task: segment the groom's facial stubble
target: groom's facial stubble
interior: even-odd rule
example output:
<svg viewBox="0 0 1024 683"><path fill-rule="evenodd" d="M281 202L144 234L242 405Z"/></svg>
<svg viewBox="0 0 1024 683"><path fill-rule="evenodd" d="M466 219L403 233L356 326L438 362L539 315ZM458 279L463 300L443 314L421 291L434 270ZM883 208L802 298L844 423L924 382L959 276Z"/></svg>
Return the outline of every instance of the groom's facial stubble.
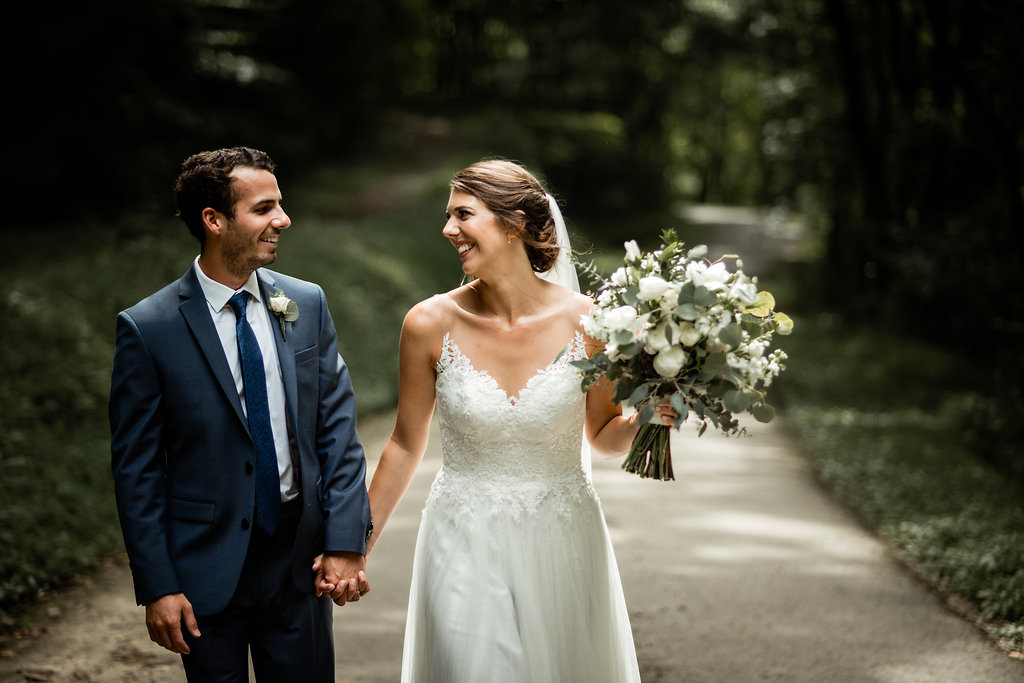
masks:
<svg viewBox="0 0 1024 683"><path fill-rule="evenodd" d="M220 254L225 267L238 278L245 279L257 268L268 265L276 260L277 244L281 232L290 226L290 219L281 205L281 195L275 176L268 171L251 168L238 168L232 174L236 200L234 207L234 216L226 219L226 224L221 234Z"/></svg>

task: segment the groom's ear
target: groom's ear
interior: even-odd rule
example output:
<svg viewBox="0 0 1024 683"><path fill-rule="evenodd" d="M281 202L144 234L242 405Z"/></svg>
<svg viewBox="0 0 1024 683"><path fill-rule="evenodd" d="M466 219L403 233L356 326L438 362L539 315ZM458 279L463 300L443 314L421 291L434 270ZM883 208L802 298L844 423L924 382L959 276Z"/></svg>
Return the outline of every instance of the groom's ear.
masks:
<svg viewBox="0 0 1024 683"><path fill-rule="evenodd" d="M202 210L201 215L202 220L205 230L219 236L225 226L225 216L211 207L207 207Z"/></svg>

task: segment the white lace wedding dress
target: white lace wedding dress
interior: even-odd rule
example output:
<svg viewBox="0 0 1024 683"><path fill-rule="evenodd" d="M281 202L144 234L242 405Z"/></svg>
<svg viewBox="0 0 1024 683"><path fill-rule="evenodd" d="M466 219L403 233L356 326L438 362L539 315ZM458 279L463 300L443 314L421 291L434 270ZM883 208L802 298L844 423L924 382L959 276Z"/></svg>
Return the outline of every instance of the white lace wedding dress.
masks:
<svg viewBox="0 0 1024 683"><path fill-rule="evenodd" d="M581 465L581 449L584 401L577 373L568 361L585 355L583 338L578 332L568 352L532 378L517 398L508 396L491 376L474 368L449 335L445 336L435 382L444 460L426 502L416 547L405 640L402 681L408 683L588 683L640 681L637 662L619 575L600 503Z"/></svg>

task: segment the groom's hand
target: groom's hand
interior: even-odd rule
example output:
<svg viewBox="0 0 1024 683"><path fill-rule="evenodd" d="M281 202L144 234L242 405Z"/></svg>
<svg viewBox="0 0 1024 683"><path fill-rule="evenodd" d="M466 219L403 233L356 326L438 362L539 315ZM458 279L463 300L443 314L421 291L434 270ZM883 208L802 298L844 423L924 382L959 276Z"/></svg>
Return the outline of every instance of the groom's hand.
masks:
<svg viewBox="0 0 1024 683"><path fill-rule="evenodd" d="M146 622L150 637L152 641L174 653L183 654L189 654L190 650L183 638L181 629L182 621L193 637L197 638L201 635L190 603L182 592L164 596L146 605Z"/></svg>
<svg viewBox="0 0 1024 683"><path fill-rule="evenodd" d="M316 574L315 587L317 595L328 594L337 605L343 606L349 602L356 602L371 589L365 573L366 559L364 555L352 552L328 552L318 556L314 562L313 569Z"/></svg>

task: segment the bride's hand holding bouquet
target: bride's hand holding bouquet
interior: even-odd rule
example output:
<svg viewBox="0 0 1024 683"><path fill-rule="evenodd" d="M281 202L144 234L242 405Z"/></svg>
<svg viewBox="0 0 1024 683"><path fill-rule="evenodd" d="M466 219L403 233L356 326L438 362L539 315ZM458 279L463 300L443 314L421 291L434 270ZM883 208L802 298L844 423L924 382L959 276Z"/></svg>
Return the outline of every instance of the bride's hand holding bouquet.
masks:
<svg viewBox="0 0 1024 683"><path fill-rule="evenodd" d="M701 244L687 250L671 229L664 232L660 249L643 254L634 241L626 242L624 265L601 283L593 309L583 320L585 333L605 344L604 349L587 359L572 362L581 371L584 392L604 378L614 386L613 401L636 408L641 426L622 468L641 476L673 480L668 430L656 414L656 406L669 402L676 414L674 428L679 428L688 417L699 424L699 435L711 424L726 434L745 433L733 415L748 412L759 422L770 422L775 410L765 402L766 389L784 368L785 352L771 348L772 335L792 332L793 320L774 309L774 296L757 288L757 279L746 276L738 259L732 272L726 266L725 257L712 263L706 259L707 247Z"/></svg>

